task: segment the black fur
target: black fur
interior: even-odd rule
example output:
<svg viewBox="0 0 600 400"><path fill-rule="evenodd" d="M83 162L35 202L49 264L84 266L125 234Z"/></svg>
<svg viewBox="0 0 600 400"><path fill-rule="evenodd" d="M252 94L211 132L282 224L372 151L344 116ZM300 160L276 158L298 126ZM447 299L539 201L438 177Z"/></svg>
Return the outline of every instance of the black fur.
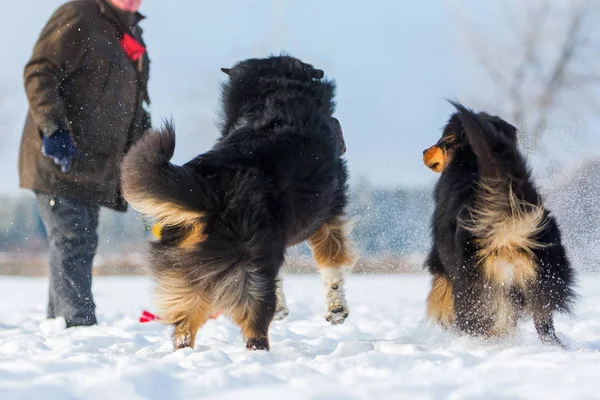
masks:
<svg viewBox="0 0 600 400"><path fill-rule="evenodd" d="M214 292L227 277L235 275L236 284L222 290L246 292L260 291L258 318L260 329L268 329L275 306L275 280L284 259L286 247L306 240L328 219L343 214L347 201L347 169L342 157L344 146L337 121L333 118L335 86L333 81L322 79L323 72L290 56L276 56L263 59L250 59L222 71L230 76L222 89L222 110L221 137L212 149L181 166L169 164L176 143L172 125L167 125L162 132L149 135L136 144L126 157L123 166L123 185L125 193L140 192L145 196L174 204L186 210L201 212L205 215L200 218L207 238L190 250L183 250L176 244L187 234L184 226L168 226L164 228L162 240L152 243L151 266L154 275L175 271L186 276L203 291ZM248 346L257 347L263 341L253 339Z"/></svg>
<svg viewBox="0 0 600 400"><path fill-rule="evenodd" d="M497 182L496 189L507 194L511 189L517 198L534 206L542 205L542 199L533 182L525 160L517 148L517 129L500 118L484 113L475 113L458 104L453 104L457 110L444 129L442 139L455 137L448 149L449 159L435 187L435 209L430 227L434 244L425 263L431 274L446 277L451 284L454 303L454 326L462 333L486 336L493 321L483 311L487 302L493 301L492 293L502 289L484 279L481 269L477 264L476 253L480 250L472 233L461 222L471 220L470 210L474 207L482 179L490 178ZM532 313L540 338L545 342L560 343L554 332L553 312L570 312L575 295L573 289L573 272L562 244L559 227L548 210L544 210L544 227L534 240L542 245L532 250L536 267L536 276L525 288L511 287L503 291L520 314L524 312Z"/></svg>

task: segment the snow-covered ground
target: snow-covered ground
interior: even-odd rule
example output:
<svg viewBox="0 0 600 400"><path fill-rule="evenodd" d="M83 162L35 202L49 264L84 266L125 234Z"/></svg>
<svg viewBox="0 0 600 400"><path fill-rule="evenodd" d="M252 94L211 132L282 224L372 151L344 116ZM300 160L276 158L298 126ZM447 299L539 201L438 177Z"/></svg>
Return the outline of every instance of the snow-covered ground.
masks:
<svg viewBox="0 0 600 400"><path fill-rule="evenodd" d="M250 352L246 350L236 327L222 317L207 324L199 333L195 350L187 349L173 352L169 338L169 328L156 323L140 324L137 319L141 311L149 307L150 281L144 278L95 278L94 289L100 326L42 333L39 326L44 316L46 285L45 279L0 277L0 399L177 399L181 398L246 399L430 399L506 399L510 398L545 399L588 399L600 397L600 275L580 275L580 301L574 317L559 317L556 330L572 350L566 351L539 344L531 322L523 323L517 336L499 344L454 337L424 323L423 316L428 280L427 276L350 276L347 286L351 315L343 326L330 326L321 316L323 305L322 288L317 277L287 276L284 284L291 312L287 320L274 323L271 330L272 352Z"/></svg>

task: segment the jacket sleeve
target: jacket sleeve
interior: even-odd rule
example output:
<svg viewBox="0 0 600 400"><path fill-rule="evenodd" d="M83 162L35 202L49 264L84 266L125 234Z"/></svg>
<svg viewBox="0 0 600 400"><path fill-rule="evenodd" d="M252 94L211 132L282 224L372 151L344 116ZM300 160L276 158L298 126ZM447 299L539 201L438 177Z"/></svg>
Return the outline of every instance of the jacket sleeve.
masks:
<svg viewBox="0 0 600 400"><path fill-rule="evenodd" d="M24 70L24 85L32 116L39 129L47 136L59 129L67 129L68 125L65 113L65 105L60 93L61 84L72 74L76 72L79 63L85 54L89 40L89 31L82 12L77 6L78 1L61 6L52 16L42 31L38 40L34 47L32 55Z"/></svg>

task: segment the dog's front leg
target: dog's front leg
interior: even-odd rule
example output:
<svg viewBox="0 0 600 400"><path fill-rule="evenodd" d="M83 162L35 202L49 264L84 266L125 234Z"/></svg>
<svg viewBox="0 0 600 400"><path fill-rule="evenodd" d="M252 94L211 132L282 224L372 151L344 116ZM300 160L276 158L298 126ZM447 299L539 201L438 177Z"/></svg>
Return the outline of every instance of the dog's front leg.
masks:
<svg viewBox="0 0 600 400"><path fill-rule="evenodd" d="M276 320L283 320L288 316L289 312L286 302L285 294L284 294L282 286L282 280L281 276L278 276L276 282L276 304L275 313L273 319Z"/></svg>
<svg viewBox="0 0 600 400"><path fill-rule="evenodd" d="M349 310L345 296L344 283L344 275L341 267L320 267L319 269L324 287L326 303L326 308L325 319L333 325L341 324L345 321L349 314Z"/></svg>
<svg viewBox="0 0 600 400"><path fill-rule="evenodd" d="M270 346L268 337L269 327L274 315L276 304L276 290L275 279L270 279L256 275L249 281L258 283L258 287L250 284L247 291L238 299L238 303L230 310L230 314L233 319L240 327L248 350L269 350Z"/></svg>
<svg viewBox="0 0 600 400"><path fill-rule="evenodd" d="M558 337L555 332L553 317L550 313L544 313L539 311L534 313L534 324L539 337L542 343L559 347L566 350L567 348L563 343Z"/></svg>
<svg viewBox="0 0 600 400"><path fill-rule="evenodd" d="M329 322L334 325L343 323L349 315L349 311L345 296L343 266L352 267L356 262L358 258L352 247L350 239L348 237L348 225L339 217L335 217L323 224L323 226L309 239L309 243L321 275L325 290L326 306L325 319Z"/></svg>

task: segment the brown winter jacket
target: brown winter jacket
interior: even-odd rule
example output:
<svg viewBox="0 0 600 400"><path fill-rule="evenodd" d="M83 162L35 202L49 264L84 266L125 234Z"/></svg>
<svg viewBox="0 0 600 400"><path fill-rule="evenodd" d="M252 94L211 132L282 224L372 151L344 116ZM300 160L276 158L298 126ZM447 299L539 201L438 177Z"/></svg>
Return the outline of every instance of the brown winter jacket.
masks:
<svg viewBox="0 0 600 400"><path fill-rule="evenodd" d="M142 44L142 31L136 24L143 16L136 13L130 20L126 14L116 10L104 0L77 0L66 3L55 12L43 30L34 48L32 56L24 71L25 88L30 107L24 129L19 160L20 186L34 191L77 199L122 211L127 208L120 189L120 164L123 156L132 143L150 128L150 118L143 106L144 101L148 103L147 85L149 73L149 60L147 53L136 62L132 61L123 50L119 38L127 32ZM68 129L79 153L70 172L65 173L50 159L41 155L42 135L52 135L58 129Z"/></svg>

